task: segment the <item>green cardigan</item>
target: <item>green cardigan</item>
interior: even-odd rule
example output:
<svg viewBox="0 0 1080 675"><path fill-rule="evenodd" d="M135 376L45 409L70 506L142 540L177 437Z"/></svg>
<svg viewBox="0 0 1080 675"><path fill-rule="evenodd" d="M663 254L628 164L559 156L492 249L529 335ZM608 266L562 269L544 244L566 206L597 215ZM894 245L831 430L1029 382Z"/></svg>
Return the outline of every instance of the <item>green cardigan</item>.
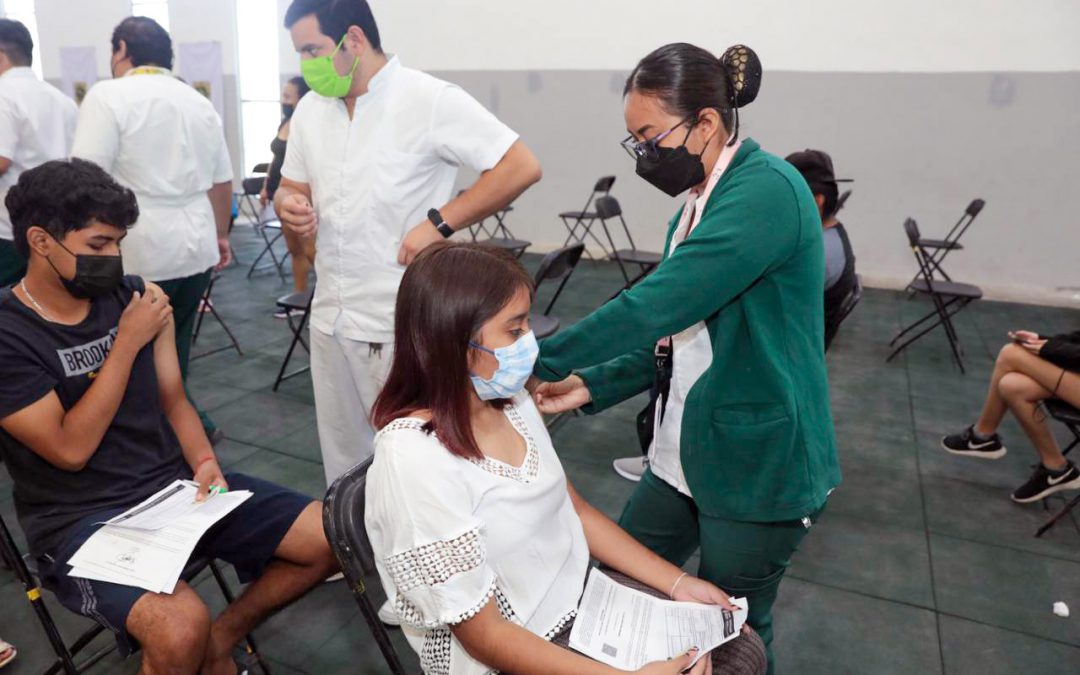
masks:
<svg viewBox="0 0 1080 675"><path fill-rule="evenodd" d="M706 515L744 521L767 522L798 519L821 507L840 478L824 357L823 318L824 261L821 224L814 199L805 181L792 166L746 139L712 192L699 224L669 258L666 253L681 212L669 223L664 259L650 275L573 326L543 341L535 372L542 381L558 381L575 372L586 381L593 399L584 412L596 413L648 389L654 379L653 346L659 340L704 321L712 344L713 362L688 393L682 420L681 459L688 486L699 509Z"/></svg>

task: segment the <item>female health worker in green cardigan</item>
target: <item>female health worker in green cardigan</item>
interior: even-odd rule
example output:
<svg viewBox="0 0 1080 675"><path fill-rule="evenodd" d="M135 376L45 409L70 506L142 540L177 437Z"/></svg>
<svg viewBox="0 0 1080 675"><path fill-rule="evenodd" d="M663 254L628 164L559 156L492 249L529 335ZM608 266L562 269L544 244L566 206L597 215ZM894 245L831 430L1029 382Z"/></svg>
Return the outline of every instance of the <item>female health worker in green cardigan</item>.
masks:
<svg viewBox="0 0 1080 675"><path fill-rule="evenodd" d="M806 183L791 165L738 135L738 108L752 101L760 85L761 67L755 53L745 46L732 47L719 59L707 50L683 43L663 46L642 59L625 82L624 113L630 137L623 143L636 159L638 175L673 197L688 192L684 206L669 223L663 260L650 275L572 327L543 341L534 376L544 382L533 387L540 410L551 414L579 408L593 414L649 389L656 379L658 355L670 353L670 389L658 404L648 467L622 513L620 525L654 551L680 567L700 547L699 576L749 601L749 622L769 647L769 671L773 673L771 608L792 555L840 481L823 348L823 246L818 208Z"/></svg>

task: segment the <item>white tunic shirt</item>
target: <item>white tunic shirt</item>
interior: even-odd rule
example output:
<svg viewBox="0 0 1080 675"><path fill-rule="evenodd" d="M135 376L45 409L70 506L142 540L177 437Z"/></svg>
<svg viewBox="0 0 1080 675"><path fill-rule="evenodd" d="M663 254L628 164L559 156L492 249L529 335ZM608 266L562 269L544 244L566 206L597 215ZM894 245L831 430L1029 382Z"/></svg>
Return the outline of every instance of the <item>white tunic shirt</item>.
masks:
<svg viewBox="0 0 1080 675"><path fill-rule="evenodd" d="M527 394L521 393L504 412L529 446L524 462L519 468L491 459L471 460L452 455L435 436L422 431L424 421L408 417L391 422L377 435L375 457L368 474L365 521L382 583L402 622L402 627L426 674L479 675L493 670L470 657L448 628L472 617L494 596L501 616L549 640L573 618L584 584L590 555L582 526L568 494L565 476L540 415Z"/></svg>
<svg viewBox="0 0 1080 675"><path fill-rule="evenodd" d="M430 208L440 208L449 201L459 165L481 172L494 168L518 136L459 87L401 65L395 56L369 82L369 91L356 99L352 120L342 100L310 93L301 100L291 121L289 142L282 172L284 178L310 185L318 219L316 269L318 278L311 316L312 327L325 333L368 342L392 342L395 298L405 268L396 262L401 241L410 229L424 221Z"/></svg>
<svg viewBox="0 0 1080 675"><path fill-rule="evenodd" d="M167 69L135 68L122 77L98 82L88 92L80 108L72 155L96 162L136 194L141 215L122 243L125 271L156 282L203 273L219 261L215 220L207 192L214 184L231 181L233 175L222 124L210 100L174 76Z"/></svg>
<svg viewBox="0 0 1080 675"><path fill-rule="evenodd" d="M659 404L656 411L654 439L648 453L651 471L681 493L692 497L681 463L681 428L686 399L692 387L710 366L713 357L712 344L705 322L701 321L671 337L673 352L673 372L669 392L661 423ZM672 236L668 253L669 257L693 231L701 219L711 193L741 145L741 141L722 150L704 191L700 193L690 192L679 222Z"/></svg>
<svg viewBox="0 0 1080 675"><path fill-rule="evenodd" d="M39 80L30 67L13 67L0 76L0 156L11 160L10 168L0 177L0 239L12 240L12 226L4 200L9 189L15 185L21 173L51 160L66 158L70 151L74 134L77 109L75 102L51 85Z"/></svg>

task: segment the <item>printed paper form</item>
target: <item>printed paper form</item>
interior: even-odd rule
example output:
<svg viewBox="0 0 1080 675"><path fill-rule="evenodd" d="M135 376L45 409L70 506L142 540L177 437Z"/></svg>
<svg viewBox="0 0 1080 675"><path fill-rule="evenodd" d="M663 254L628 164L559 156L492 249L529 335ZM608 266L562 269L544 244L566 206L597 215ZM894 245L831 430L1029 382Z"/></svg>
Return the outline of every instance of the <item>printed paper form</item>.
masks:
<svg viewBox="0 0 1080 675"><path fill-rule="evenodd" d="M69 575L138 587L154 592L171 593L199 540L207 530L250 497L252 493L248 491L236 491L214 495L169 523L154 529L137 529L124 525L106 524L91 536L67 562L73 567ZM175 514L181 510L160 501L148 510L139 509L163 494L159 493L119 517L138 511L137 517L154 524L154 519L167 511ZM193 491L186 496L188 500L194 499ZM154 508L165 509L155 515ZM131 522L134 518L121 521Z"/></svg>
<svg viewBox="0 0 1080 675"><path fill-rule="evenodd" d="M570 646L592 658L620 669L635 670L649 662L666 660L697 646L700 650L695 662L716 647L736 637L745 623L748 605L744 597L734 600L740 610L734 613L718 606L664 600L621 585L598 570L592 570L570 636Z"/></svg>

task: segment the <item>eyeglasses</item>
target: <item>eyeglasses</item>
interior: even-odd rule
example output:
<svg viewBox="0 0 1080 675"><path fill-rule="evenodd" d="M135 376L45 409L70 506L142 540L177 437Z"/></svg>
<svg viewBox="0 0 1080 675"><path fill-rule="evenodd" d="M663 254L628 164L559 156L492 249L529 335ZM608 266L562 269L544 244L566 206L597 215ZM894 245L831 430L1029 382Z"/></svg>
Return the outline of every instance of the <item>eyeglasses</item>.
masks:
<svg viewBox="0 0 1080 675"><path fill-rule="evenodd" d="M658 159L659 154L657 149L660 142L678 128L683 125L696 119L697 115L695 114L686 117L674 126L650 139L638 142L631 134L619 143L632 159L645 158L650 160L654 160ZM688 129L687 137L691 131ZM692 131L693 124L690 125Z"/></svg>

